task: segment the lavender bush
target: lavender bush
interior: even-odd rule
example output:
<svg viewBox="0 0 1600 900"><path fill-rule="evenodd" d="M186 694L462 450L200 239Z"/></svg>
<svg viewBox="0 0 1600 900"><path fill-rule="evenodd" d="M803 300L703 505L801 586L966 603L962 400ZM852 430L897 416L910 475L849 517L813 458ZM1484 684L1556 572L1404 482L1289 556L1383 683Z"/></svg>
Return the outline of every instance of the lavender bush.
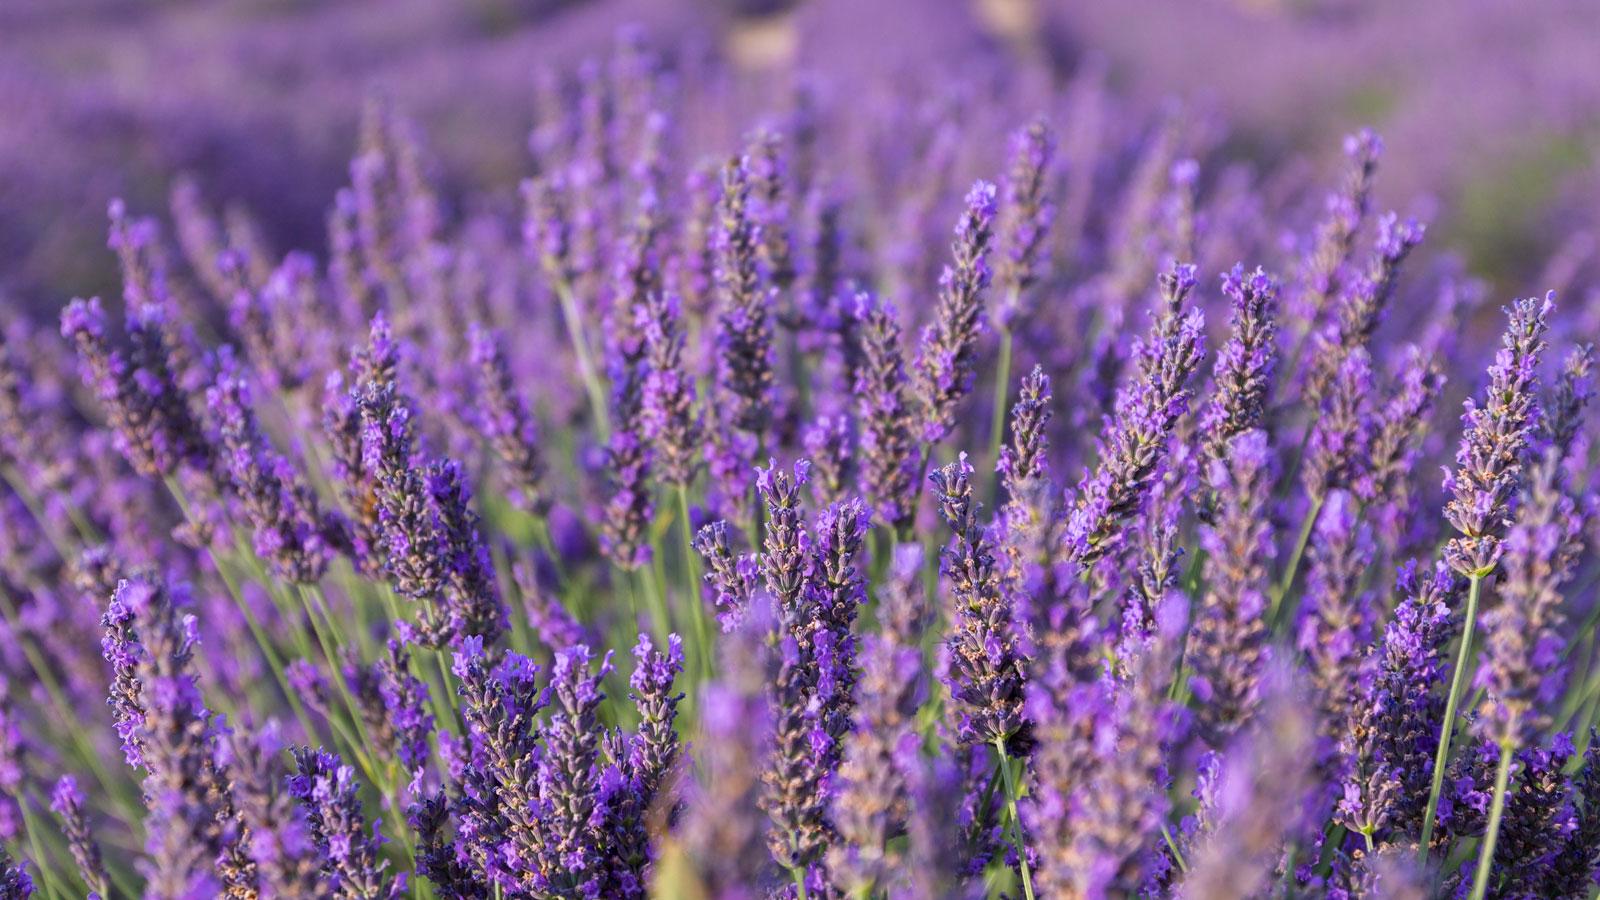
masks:
<svg viewBox="0 0 1600 900"><path fill-rule="evenodd" d="M885 85L831 102L797 76L752 120L722 101L728 73L685 47L626 33L610 55L552 74L518 207L441 188L420 129L382 99L367 105L346 185L328 200L327 248L282 252L190 186L173 199L170 223L111 201L106 253L122 271L121 297L72 299L53 325L10 311L0 347L0 896L397 898L1592 897L1600 874L1599 474L1592 415L1594 307L1553 295L1505 300L1498 346L1470 329L1496 307L1414 220L1379 205L1384 143L1370 131L1347 138L1343 170L1258 171L1231 158L1207 121L1176 112L1141 118L1088 76L1059 90L1000 65L926 91Z"/></svg>

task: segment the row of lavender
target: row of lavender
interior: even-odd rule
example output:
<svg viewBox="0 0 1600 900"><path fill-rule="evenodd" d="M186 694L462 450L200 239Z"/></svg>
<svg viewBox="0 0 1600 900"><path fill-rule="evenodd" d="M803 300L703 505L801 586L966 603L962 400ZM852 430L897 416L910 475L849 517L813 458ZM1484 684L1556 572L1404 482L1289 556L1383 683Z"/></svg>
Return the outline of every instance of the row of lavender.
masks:
<svg viewBox="0 0 1600 900"><path fill-rule="evenodd" d="M1600 312L1516 300L1493 358L1471 339L1480 297L1447 258L1421 256L1422 225L1372 208L1380 141L1356 134L1333 191L1218 160L1216 130L1177 111L1151 123L1127 120L1088 82L1059 93L996 76L872 123L823 106L804 85L723 162L697 155L731 127L660 58L634 42L562 83L538 131L521 213L452 214L430 185L424 150L402 118L375 104L330 219L327 259L272 252L244 216L218 222L192 188L173 195L174 243L114 203L110 241L125 274L120 321L95 299L68 305L59 332L8 323L0 398L5 550L0 576L0 896L663 897L1588 896L1600 845L1600 782L1590 730L1600 719L1594 594L1596 529L1590 350L1576 341ZM971 168L1001 170L999 181L959 189ZM1442 410L1467 397L1458 435Z"/></svg>

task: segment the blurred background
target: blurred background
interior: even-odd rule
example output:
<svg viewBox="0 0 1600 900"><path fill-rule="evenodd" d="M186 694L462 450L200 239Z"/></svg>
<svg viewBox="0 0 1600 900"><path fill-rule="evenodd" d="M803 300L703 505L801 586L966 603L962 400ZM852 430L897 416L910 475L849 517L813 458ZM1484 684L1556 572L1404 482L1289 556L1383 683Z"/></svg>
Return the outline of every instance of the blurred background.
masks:
<svg viewBox="0 0 1600 900"><path fill-rule="evenodd" d="M104 248L106 202L121 195L135 211L164 212L174 178L187 173L210 201L249 210L278 249L322 247L326 209L347 171L364 99L385 95L421 127L444 195L460 206L509 195L529 169L528 133L538 120L541 78L608 50L623 23L637 23L654 42L717 61L728 80L714 96L731 105L758 103L771 72L806 73L835 116L846 116L865 85L892 82L903 92L991 67L1025 68L1043 83L1066 86L1091 69L1119 104L1152 115L1175 98L1217 120L1222 154L1280 170L1336 168L1340 137L1366 124L1380 131L1388 146L1379 187L1380 203L1433 220L1429 244L1451 246L1498 297L1542 289L1541 279L1592 264L1595 211L1600 208L1600 12L1592 0L1546 0L1531 6L1484 0L1276 2L1269 0L815 0L110 0L6 0L0 4L0 294L28 306L54 308L71 294L114 291L113 258Z"/></svg>

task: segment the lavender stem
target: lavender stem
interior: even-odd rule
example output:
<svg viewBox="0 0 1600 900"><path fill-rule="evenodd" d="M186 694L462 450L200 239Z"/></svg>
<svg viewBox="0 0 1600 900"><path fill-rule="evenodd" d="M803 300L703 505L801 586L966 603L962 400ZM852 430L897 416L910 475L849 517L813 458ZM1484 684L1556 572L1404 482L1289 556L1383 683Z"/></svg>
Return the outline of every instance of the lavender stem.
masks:
<svg viewBox="0 0 1600 900"><path fill-rule="evenodd" d="M1434 830L1436 814L1450 748L1455 719L1462 692L1467 680L1465 675L1476 624L1476 616L1483 575L1474 573L1469 580L1469 588L1464 627L1452 677L1451 688L1448 695L1433 767L1431 787L1423 821L1419 852L1425 859Z"/></svg>

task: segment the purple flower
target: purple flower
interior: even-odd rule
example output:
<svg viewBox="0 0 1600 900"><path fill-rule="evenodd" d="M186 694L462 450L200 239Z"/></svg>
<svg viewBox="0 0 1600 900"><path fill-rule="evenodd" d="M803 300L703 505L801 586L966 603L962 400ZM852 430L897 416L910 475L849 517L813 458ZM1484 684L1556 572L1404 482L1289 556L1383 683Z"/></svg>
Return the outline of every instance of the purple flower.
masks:
<svg viewBox="0 0 1600 900"><path fill-rule="evenodd" d="M1510 523L1512 498L1520 487L1525 453L1539 418L1536 369L1545 344L1546 318L1554 306L1552 295L1542 299L1516 300L1508 311L1509 324L1490 374L1490 383L1482 404L1469 398L1462 419L1465 429L1456 458L1456 469L1446 475L1445 486L1452 496L1445 509L1445 517L1460 536L1451 539L1444 553L1452 568L1464 576L1483 577L1494 570L1501 555L1501 539Z"/></svg>
<svg viewBox="0 0 1600 900"><path fill-rule="evenodd" d="M88 890L99 897L111 897L110 881L99 845L95 838L85 814L85 798L72 775L64 775L58 781L51 795L50 807L57 815L70 852ZM5 889L0 888L0 896L6 896Z"/></svg>
<svg viewBox="0 0 1600 900"><path fill-rule="evenodd" d="M1120 397L1099 441L1100 450L1098 467L1080 481L1068 522L1066 538L1071 556L1086 568L1106 553L1117 536L1116 526L1142 504L1178 419L1188 410L1188 381L1203 356L1203 320L1199 310L1183 311L1183 304L1196 283L1194 266L1178 265L1160 278L1163 307L1148 338L1134 349L1139 368L1135 380Z"/></svg>
<svg viewBox="0 0 1600 900"><path fill-rule="evenodd" d="M1194 671L1193 690L1199 701L1196 724L1211 747L1220 750L1231 735L1252 718L1259 701L1260 682L1271 655L1266 617L1268 568L1273 550L1271 523L1266 511L1273 480L1272 463L1266 433L1258 430L1243 433L1232 441L1225 457L1212 463L1209 474L1211 485L1219 499L1214 523L1201 529L1201 544L1206 551L1205 586L1190 643L1189 658Z"/></svg>
<svg viewBox="0 0 1600 900"><path fill-rule="evenodd" d="M906 376L901 345L901 331L894 308L889 303L876 301L871 294L861 293L857 295L854 313L862 357L853 388L857 402L857 417L861 425L859 466L864 490L880 520L899 533L911 525L916 506L912 502L921 455L913 429L905 391Z"/></svg>
<svg viewBox="0 0 1600 900"><path fill-rule="evenodd" d="M393 900L405 894L405 875L391 876L388 872L389 863L380 859L383 840L376 823L369 822L364 815L359 797L360 786L355 771L333 754L318 748L293 748L294 773L287 779L286 793L298 802L304 813L310 839L320 855L321 870L335 897L344 900Z"/></svg>
<svg viewBox="0 0 1600 900"><path fill-rule="evenodd" d="M988 182L978 181L968 193L951 248L954 262L941 273L938 304L933 321L923 331L913 375L914 390L920 406L922 444L938 444L954 426L957 407L971 390L980 337L984 329L983 293L991 280L988 258L996 209L996 188Z"/></svg>
<svg viewBox="0 0 1600 900"><path fill-rule="evenodd" d="M1045 244L1055 217L1055 203L1050 195L1051 165L1055 150L1055 135L1048 121L1038 118L1012 133L1009 140L1010 158L1007 175L1003 181L997 243L1000 253L996 276L1004 297L997 316L1002 326L1007 327L1019 311L1021 295L1029 289L1049 262Z"/></svg>

